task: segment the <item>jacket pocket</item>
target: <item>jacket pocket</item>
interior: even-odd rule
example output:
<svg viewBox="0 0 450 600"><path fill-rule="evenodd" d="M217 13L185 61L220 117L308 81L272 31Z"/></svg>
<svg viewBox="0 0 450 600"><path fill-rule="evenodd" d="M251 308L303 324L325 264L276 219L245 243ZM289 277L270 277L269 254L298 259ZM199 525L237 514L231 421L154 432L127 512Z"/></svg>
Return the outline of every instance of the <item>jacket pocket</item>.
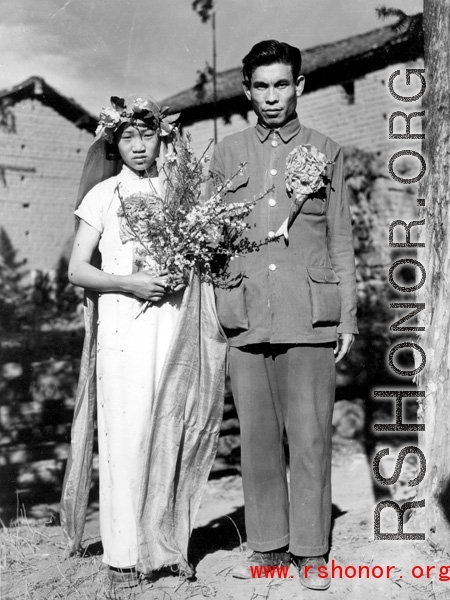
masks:
<svg viewBox="0 0 450 600"><path fill-rule="evenodd" d="M312 215L324 215L325 213L326 202L326 198L319 197L315 196L312 196L307 199L302 208L302 213Z"/></svg>
<svg viewBox="0 0 450 600"><path fill-rule="evenodd" d="M325 324L340 324L341 303L338 288L339 278L331 267L306 267L308 275L308 280L310 291L310 297L312 321L312 325Z"/></svg>
<svg viewBox="0 0 450 600"><path fill-rule="evenodd" d="M248 330L249 326L248 316L245 298L245 286L242 277L236 285L225 288L215 288L217 312L220 324L224 329L239 330Z"/></svg>

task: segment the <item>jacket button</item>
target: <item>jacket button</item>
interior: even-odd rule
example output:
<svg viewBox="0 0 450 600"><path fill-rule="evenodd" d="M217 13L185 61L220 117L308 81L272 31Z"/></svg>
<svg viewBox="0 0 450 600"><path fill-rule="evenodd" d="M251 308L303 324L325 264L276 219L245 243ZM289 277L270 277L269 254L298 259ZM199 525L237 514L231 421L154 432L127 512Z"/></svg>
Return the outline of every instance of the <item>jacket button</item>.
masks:
<svg viewBox="0 0 450 600"><path fill-rule="evenodd" d="M276 266L275 264L270 264L269 266L269 270L274 271L275 271L277 267Z"/></svg>
<svg viewBox="0 0 450 600"><path fill-rule="evenodd" d="M269 238L273 238L275 236L275 232L273 231L269 231L268 234Z"/></svg>
<svg viewBox="0 0 450 600"><path fill-rule="evenodd" d="M276 147L278 146L278 142L275 140L274 139L271 143L272 147Z"/></svg>
<svg viewBox="0 0 450 600"><path fill-rule="evenodd" d="M277 170L275 169L271 169L270 171L270 175L274 176L277 175Z"/></svg>
<svg viewBox="0 0 450 600"><path fill-rule="evenodd" d="M276 200L274 198L270 198L268 202L271 207L275 206L276 204Z"/></svg>

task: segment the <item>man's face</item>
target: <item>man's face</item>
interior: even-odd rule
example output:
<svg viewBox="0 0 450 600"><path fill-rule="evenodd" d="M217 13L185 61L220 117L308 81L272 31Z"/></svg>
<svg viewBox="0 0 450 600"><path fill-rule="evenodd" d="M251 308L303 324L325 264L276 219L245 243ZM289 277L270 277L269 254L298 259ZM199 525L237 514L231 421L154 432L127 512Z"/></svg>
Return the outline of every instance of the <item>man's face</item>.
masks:
<svg viewBox="0 0 450 600"><path fill-rule="evenodd" d="M294 82L291 66L279 63L275 63L268 65L260 66L253 72L249 86L244 83L244 91L260 121L270 128L279 128L289 121L293 116L295 112L298 98L302 93L304 85L304 77L300 76Z"/></svg>

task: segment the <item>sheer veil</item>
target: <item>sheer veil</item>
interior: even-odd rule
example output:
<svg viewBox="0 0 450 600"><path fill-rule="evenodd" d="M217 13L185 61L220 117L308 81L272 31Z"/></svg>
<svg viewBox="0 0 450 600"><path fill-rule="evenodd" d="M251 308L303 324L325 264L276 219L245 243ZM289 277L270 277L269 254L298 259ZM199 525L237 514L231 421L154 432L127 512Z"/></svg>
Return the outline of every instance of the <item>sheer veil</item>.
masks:
<svg viewBox="0 0 450 600"><path fill-rule="evenodd" d="M79 185L75 209L78 207L85 196L94 186L119 173L123 165L123 161L119 158L111 160L107 158L108 152L108 143L105 139L101 138L95 140L89 149L85 161ZM166 135L161 138L160 152L157 161L157 165L160 177L164 177L164 167L166 155L175 151L174 142L176 135L175 128L170 135Z"/></svg>
<svg viewBox="0 0 450 600"><path fill-rule="evenodd" d="M85 161L79 185L76 204L77 209L86 194L97 184L119 173L124 162L119 158L116 160L109 160L106 158L108 150L107 149L107 141L101 138L94 141L88 151Z"/></svg>

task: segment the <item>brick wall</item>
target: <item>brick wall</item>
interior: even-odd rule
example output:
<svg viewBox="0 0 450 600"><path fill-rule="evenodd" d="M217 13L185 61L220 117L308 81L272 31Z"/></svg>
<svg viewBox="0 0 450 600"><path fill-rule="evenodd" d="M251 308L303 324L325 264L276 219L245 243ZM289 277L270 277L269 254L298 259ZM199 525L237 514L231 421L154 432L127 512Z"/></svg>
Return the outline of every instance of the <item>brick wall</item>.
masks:
<svg viewBox="0 0 450 600"><path fill-rule="evenodd" d="M94 138L88 132L79 129L71 122L37 100L27 99L16 104L11 108L15 116L16 133L10 133L0 130L0 164L3 168L3 177L0 181L0 226L5 229L21 258L27 258L27 268L48 270L55 267L63 251L69 247L74 225L73 212L81 172L87 150Z"/></svg>
<svg viewBox="0 0 450 600"><path fill-rule="evenodd" d="M361 149L374 152L383 152L394 147L420 149L420 142L409 142L406 146L403 140L388 140L388 117L396 110L407 112L420 110L420 102L405 103L395 100L389 92L388 83L390 75L398 69L401 73L394 83L394 88L398 93L411 96L413 85L408 87L404 83L405 68L423 68L423 61L416 61L412 63L393 65L378 71L370 73L360 79L353 81L353 91L350 86L331 86L302 96L299 101L299 114L302 121L309 126L320 130L343 146L355 146ZM412 132L420 132L420 118L412 121ZM412 77L413 84L419 81L417 77ZM399 119L398 126L402 125Z"/></svg>
<svg viewBox="0 0 450 600"><path fill-rule="evenodd" d="M393 141L388 138L388 116L397 110L408 112L420 110L420 102L411 102L407 104L394 99L388 91L389 76L398 69L402 74L395 80L394 87L397 93L411 96L419 90L418 77L412 77L412 85L407 87L404 83L405 68L423 68L423 60L418 60L410 63L393 65L367 75L354 81L353 86L332 85L301 96L298 103L298 112L301 120L305 125L319 130L333 139L342 146L355 146L366 151L383 152L392 148L403 148L420 149L420 141L406 143L402 140ZM192 133L194 150L200 154L205 148L209 139L213 138L213 120L204 120L185 128ZM224 123L223 119L218 120L218 134L219 140L226 135L237 132L255 123L255 118L251 110L248 115L248 121L239 115L233 115L229 123ZM420 132L420 119L414 119L412 124L411 132ZM397 126L402 125L400 118Z"/></svg>

